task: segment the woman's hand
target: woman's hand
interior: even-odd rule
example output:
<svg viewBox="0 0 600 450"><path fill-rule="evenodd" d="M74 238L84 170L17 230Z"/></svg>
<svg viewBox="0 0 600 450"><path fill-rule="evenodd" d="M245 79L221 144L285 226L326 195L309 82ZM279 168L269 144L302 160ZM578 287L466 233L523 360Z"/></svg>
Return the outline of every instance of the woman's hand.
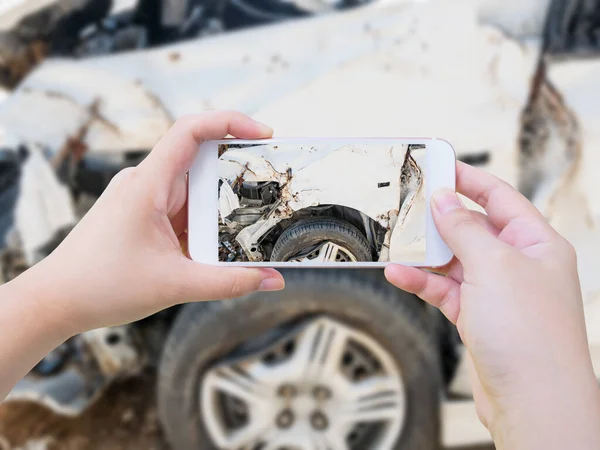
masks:
<svg viewBox="0 0 600 450"><path fill-rule="evenodd" d="M413 293L440 309L456 326L470 358L474 394L480 418L492 433L498 448L523 449L600 448L600 401L589 355L575 252L572 246L551 228L535 207L508 184L478 169L459 163L457 167L457 190L483 207L488 215L467 210L454 192L447 190L436 192L432 199L432 214L441 236L455 254L454 260L441 270L446 276L397 265L386 268L387 279L399 288Z"/></svg>
<svg viewBox="0 0 600 450"><path fill-rule="evenodd" d="M284 287L283 277L275 270L206 266L190 260L183 254L181 240L186 241L187 213L187 196L186 175L203 140L221 138L229 134L241 138L249 139L270 137L273 130L237 112L211 112L200 115L186 117L178 121L139 166L124 170L117 175L93 207L54 252L41 262L0 289L0 400L10 387L54 347L73 335L89 329L126 323L143 318L170 306L184 302L238 297L256 290L278 290Z"/></svg>
<svg viewBox="0 0 600 450"><path fill-rule="evenodd" d="M259 289L266 290L282 289L284 284L282 276L273 269L254 269L208 266L189 260L182 252L181 238L186 242L187 214L187 188L186 175L197 153L199 145L205 140L222 138L229 134L239 138L250 139L270 137L273 130L239 113L221 111L186 117L178 121L139 166L123 170L113 180L94 206L56 250L41 265L38 275L63 292L57 307L63 308L67 321L76 325L72 332L125 323L140 319L172 305L184 302L238 297Z"/></svg>

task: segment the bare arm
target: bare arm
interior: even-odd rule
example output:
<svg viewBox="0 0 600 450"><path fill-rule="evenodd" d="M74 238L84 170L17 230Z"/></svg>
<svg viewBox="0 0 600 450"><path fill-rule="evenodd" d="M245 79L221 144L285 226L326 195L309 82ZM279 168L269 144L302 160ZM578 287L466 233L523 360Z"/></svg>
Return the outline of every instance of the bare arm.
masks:
<svg viewBox="0 0 600 450"><path fill-rule="evenodd" d="M186 258L181 251L181 242L186 240L187 214L186 174L194 159L201 140L221 138L228 134L247 139L270 137L271 129L235 112L212 112L179 120L138 167L127 169L116 176L94 206L56 250L43 261L0 289L0 399L4 398L18 380L22 377L46 354L71 336L89 329L122 324L140 319L170 306L183 302L236 297L258 290L281 290L284 284L280 273L271 269L224 268L199 264Z"/></svg>

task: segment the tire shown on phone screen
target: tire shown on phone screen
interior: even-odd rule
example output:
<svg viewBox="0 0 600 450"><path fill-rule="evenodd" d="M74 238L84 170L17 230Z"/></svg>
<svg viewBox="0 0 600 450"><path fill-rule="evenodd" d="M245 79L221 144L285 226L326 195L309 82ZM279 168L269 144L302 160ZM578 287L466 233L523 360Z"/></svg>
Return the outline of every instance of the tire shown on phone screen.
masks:
<svg viewBox="0 0 600 450"><path fill-rule="evenodd" d="M297 222L286 229L275 243L270 260L275 261L285 261L322 258L327 249L325 246L329 245L335 253L333 258L326 257L325 261L342 261L346 262L353 261L373 261L372 252L365 236L359 229L345 221L334 218L315 218Z"/></svg>
<svg viewBox="0 0 600 450"><path fill-rule="evenodd" d="M285 272L286 290L275 293L256 293L228 302L205 302L189 304L182 308L169 335L159 367L158 386L159 413L167 438L174 450L241 448L260 448L280 433L284 434L298 422L318 439L321 435L332 449L338 448L335 439L343 439L348 450L426 450L439 448L440 431L439 427L441 380L438 351L428 311L414 296L397 290L385 281L380 271L333 270L321 271L297 269ZM315 382L314 374L301 370L280 370L306 348L306 338L319 349L336 348L336 336L345 336L343 351L320 352L318 359L334 373ZM367 411L340 436L327 434L345 428L338 426L344 415L332 413L347 397L367 402L358 411ZM359 391L370 386L381 386L381 392L376 394ZM257 420L263 420L267 431L255 433L262 428L251 426ZM230 445L229 438L239 440Z"/></svg>

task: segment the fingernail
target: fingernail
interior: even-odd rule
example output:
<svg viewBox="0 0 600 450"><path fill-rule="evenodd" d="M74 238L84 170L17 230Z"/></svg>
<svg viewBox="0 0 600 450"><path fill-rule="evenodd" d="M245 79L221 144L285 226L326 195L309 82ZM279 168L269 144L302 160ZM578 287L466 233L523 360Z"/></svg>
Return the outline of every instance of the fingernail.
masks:
<svg viewBox="0 0 600 450"><path fill-rule="evenodd" d="M267 135L272 135L274 131L272 127L268 125L258 121L254 121L262 128L262 134Z"/></svg>
<svg viewBox="0 0 600 450"><path fill-rule="evenodd" d="M284 287L284 281L280 278L267 278L262 280L259 286L258 290L261 291L275 291L282 290Z"/></svg>
<svg viewBox="0 0 600 450"><path fill-rule="evenodd" d="M433 193L431 200L433 205L441 214L445 214L449 212L463 207L462 203L455 192L451 190L446 188L442 188Z"/></svg>

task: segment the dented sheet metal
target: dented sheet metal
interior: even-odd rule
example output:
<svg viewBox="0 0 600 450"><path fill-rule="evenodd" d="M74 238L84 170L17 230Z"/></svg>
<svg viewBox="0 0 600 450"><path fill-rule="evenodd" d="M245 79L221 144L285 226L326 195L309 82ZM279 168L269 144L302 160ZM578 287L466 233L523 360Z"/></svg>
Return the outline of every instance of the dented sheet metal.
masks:
<svg viewBox="0 0 600 450"><path fill-rule="evenodd" d="M388 261L421 261L426 251L426 239L425 232L426 228L427 206L425 173L421 169L425 161L425 149L417 149L408 153L404 163L400 182L405 192L396 222L393 226L389 246L389 256Z"/></svg>
<svg viewBox="0 0 600 450"><path fill-rule="evenodd" d="M39 252L58 231L75 226L76 220L71 194L68 188L60 183L55 172L40 150L31 150L28 158L23 165L19 189L19 195L16 207L15 228L19 235L24 253L28 264L33 265L46 255Z"/></svg>
<svg viewBox="0 0 600 450"><path fill-rule="evenodd" d="M0 30L7 30L13 27L27 14L31 12L45 7L57 2L59 0L2 0L0 3Z"/></svg>
<svg viewBox="0 0 600 450"><path fill-rule="evenodd" d="M514 148L518 114L527 96L529 78L535 66L537 48L532 51L510 40L494 28L478 25L476 9L470 1L451 2L405 3L382 6L370 5L346 12L223 35L213 39L201 39L153 50L82 60L55 60L44 62L20 87L10 106L0 107L0 124L6 123L24 138L58 147L86 118L85 109L96 99L100 99L104 116L121 130L121 136L99 122L89 139L92 150L118 144L132 148L152 144L163 129L154 125L164 115L145 99L143 91L150 92L173 117L210 108L235 108L268 120L282 135L311 136L319 135L360 136L436 135L445 137L464 151ZM74 99L77 107L72 108L62 102L42 98L40 91L60 92ZM15 121L15 110L29 113Z"/></svg>
<svg viewBox="0 0 600 450"><path fill-rule="evenodd" d="M92 70L82 66L64 63L60 61L48 61L41 71L37 71L27 78L11 96L0 105L0 125L27 144L40 144L56 153L69 139L81 135L83 144L89 152L122 152L126 150L149 150L168 129L172 123L170 114L152 92L145 88L141 82L119 78L107 70Z"/></svg>
<svg viewBox="0 0 600 450"><path fill-rule="evenodd" d="M141 373L147 362L146 353L142 350L136 330L128 325L92 330L74 337L70 342L68 362L64 363L65 367L59 371L43 376L39 374L31 374L19 382L8 395L5 402L18 402L29 401L38 403L61 415L70 416L77 416L98 399L104 390L113 379Z"/></svg>
<svg viewBox="0 0 600 450"><path fill-rule="evenodd" d="M518 152L519 117L528 97L530 81L536 69L540 46L519 44L495 28L479 24L473 2L458 1L454 2L434 2L408 6L385 12L389 23L365 15L355 31L364 41L373 40L371 51L355 55L344 64L323 70L318 78L271 102L257 112L257 119L271 123L280 135L357 136L440 136L451 142L459 155L485 150L492 154L488 169L514 183L517 176L517 166L511 161Z"/></svg>
<svg viewBox="0 0 600 450"><path fill-rule="evenodd" d="M397 209L400 201L400 186L398 182L407 147L401 145L391 146L350 144L342 146L336 143L324 145L319 144L319 148L289 144L267 145L241 149L230 149L220 158L219 177L234 181L241 175L246 182L276 180L282 188L281 198L284 216L290 216L295 211L322 204L333 204L345 206L361 211L384 226L388 226L388 212ZM379 189L378 184L383 182L391 185ZM359 178L354 177L357 173L361 174Z"/></svg>
<svg viewBox="0 0 600 450"><path fill-rule="evenodd" d="M222 181L219 200L221 223L229 234L233 232L250 260L261 260L261 252L257 250L261 238L282 220L292 218L298 212L325 206L350 208L378 223L382 228L395 231L388 234L382 246L387 250L380 254L385 257L411 256L411 259L396 259L407 261L423 261L425 252L425 208L419 202L425 203L424 175L420 167L425 161L425 149L415 150L414 156L408 146L380 143L361 144L357 143L342 144L338 141L325 141L313 146L294 143L283 143L238 147L233 145L222 153L219 160L219 177ZM394 233L412 235L392 239ZM270 189L265 198L264 189ZM418 213L422 217L412 217ZM259 183L275 183L265 185Z"/></svg>

